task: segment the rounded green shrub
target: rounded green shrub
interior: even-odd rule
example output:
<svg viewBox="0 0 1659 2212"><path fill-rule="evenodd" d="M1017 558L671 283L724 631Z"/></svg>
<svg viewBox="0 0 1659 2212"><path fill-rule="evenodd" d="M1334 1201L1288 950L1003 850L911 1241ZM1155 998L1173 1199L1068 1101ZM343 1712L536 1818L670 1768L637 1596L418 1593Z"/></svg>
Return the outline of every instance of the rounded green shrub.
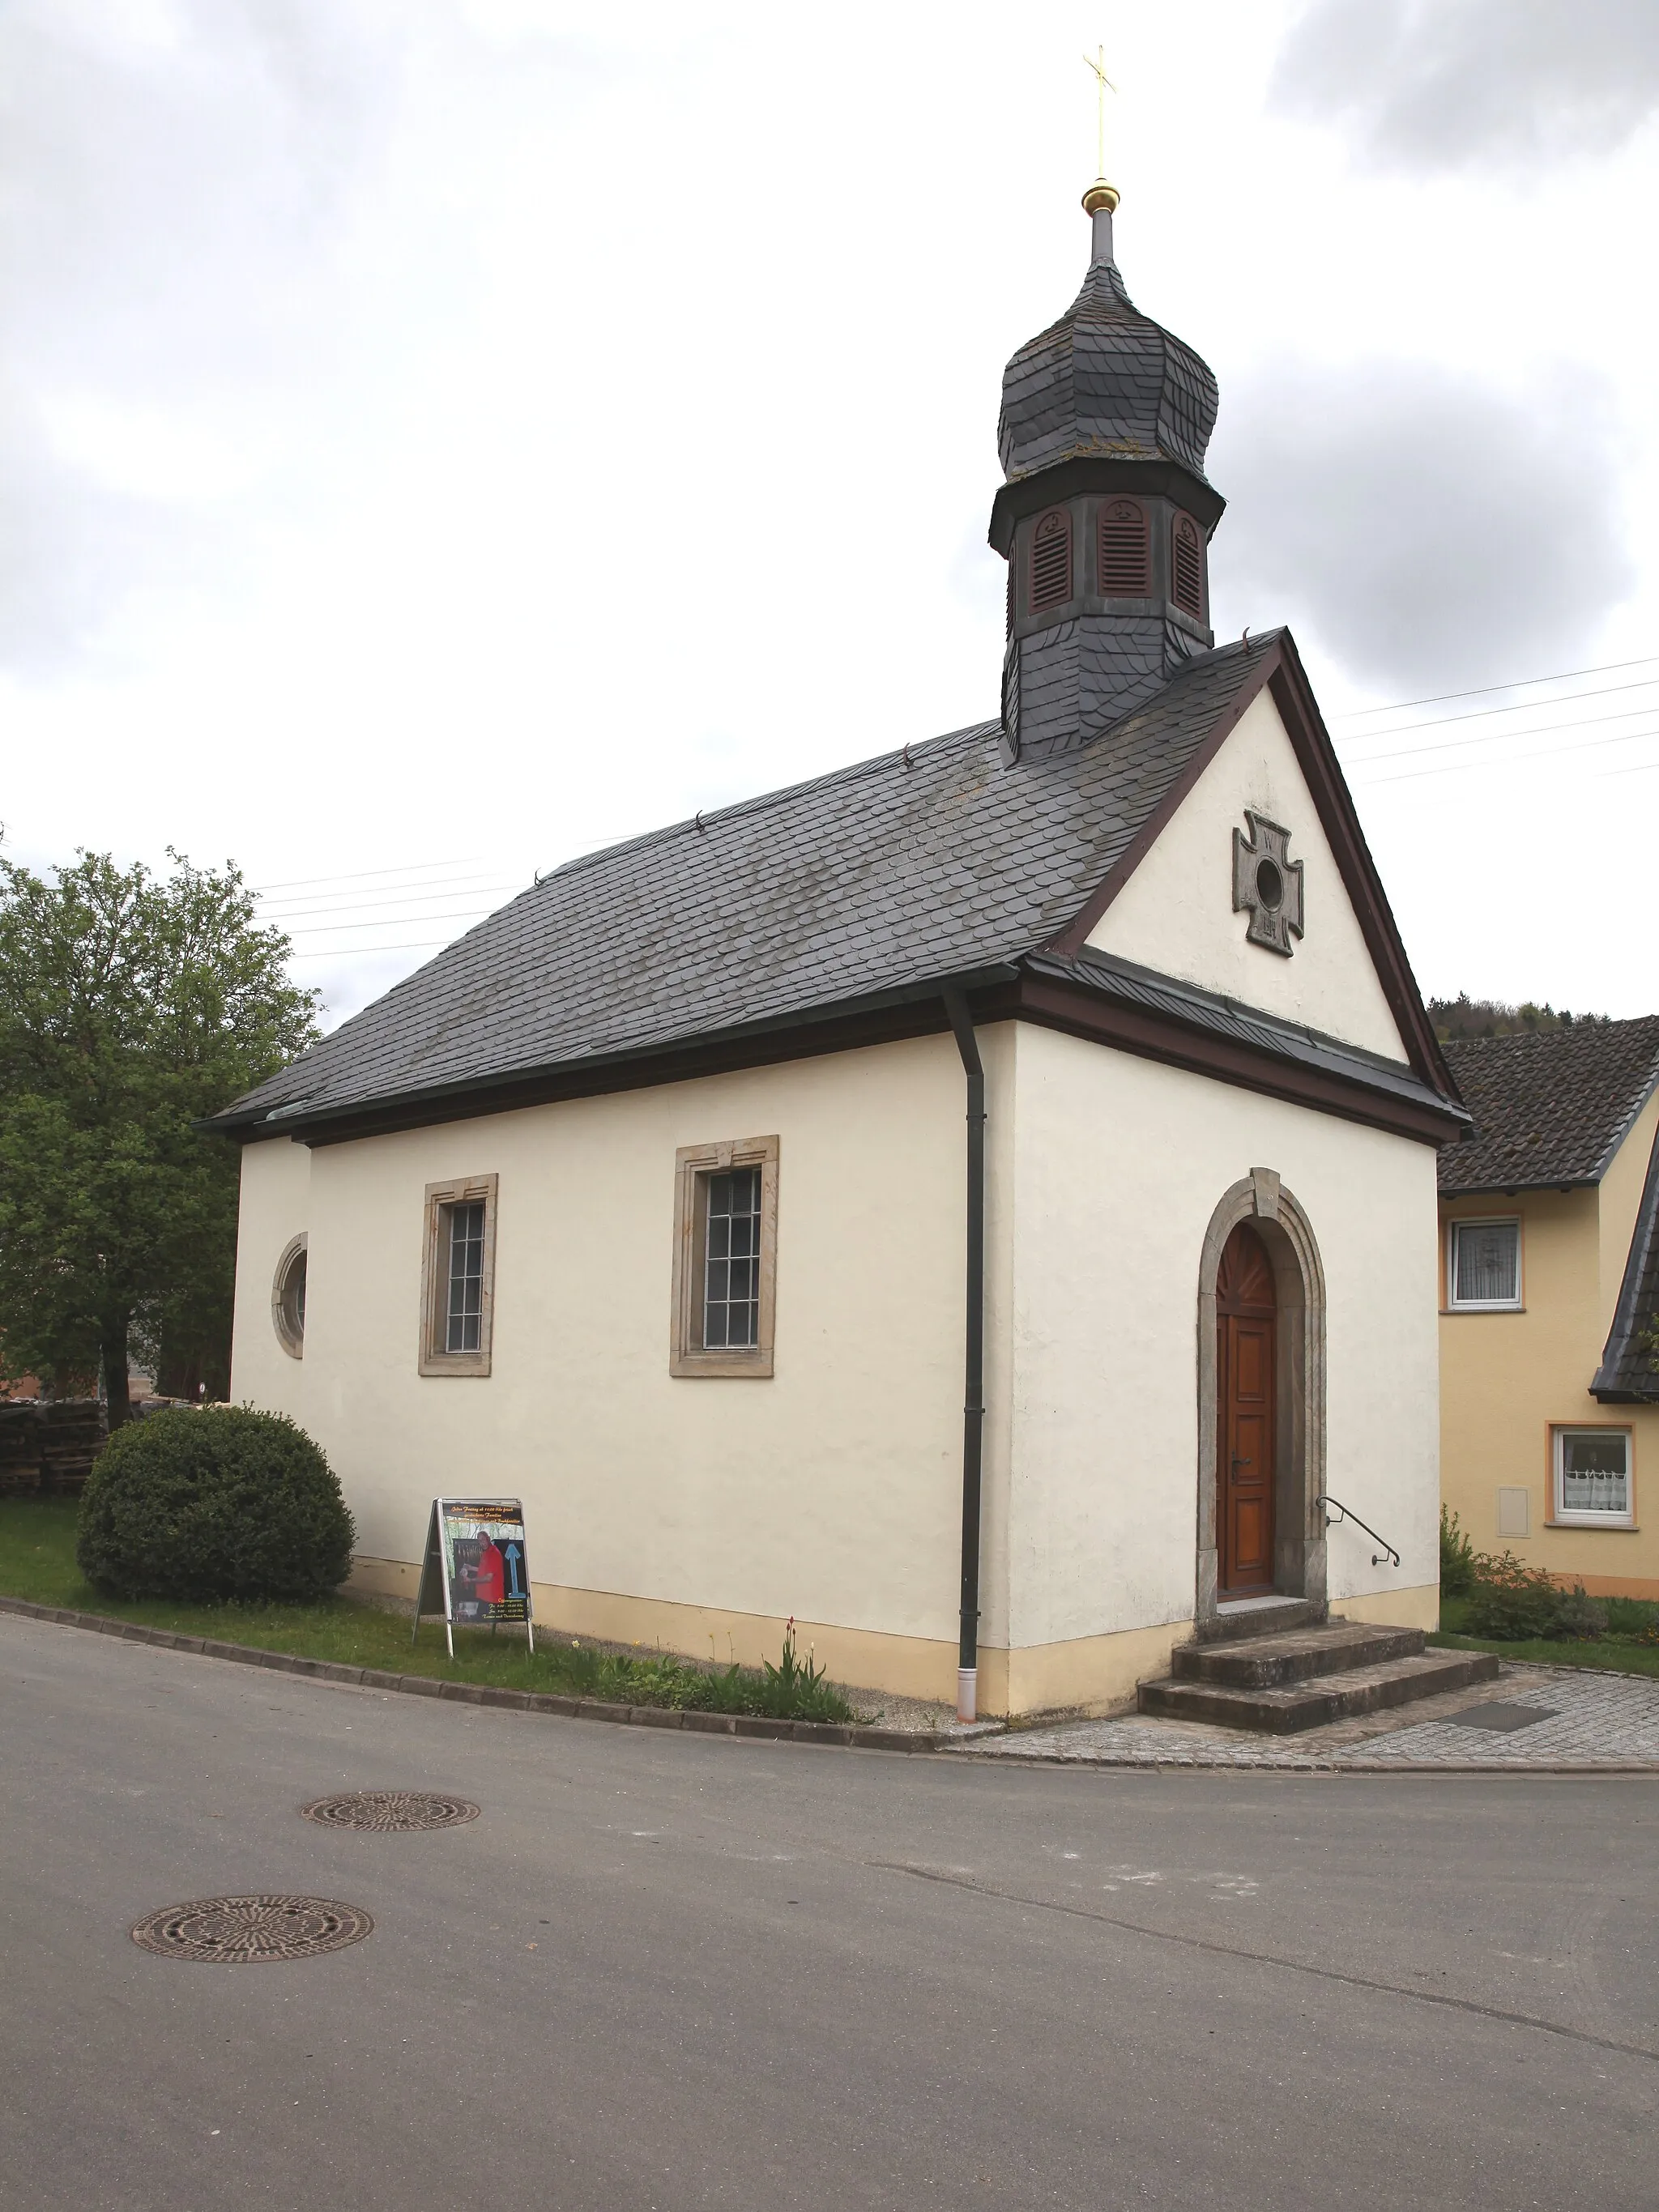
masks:
<svg viewBox="0 0 1659 2212"><path fill-rule="evenodd" d="M204 1602L240 1601L315 1601L334 1590L349 1572L356 1528L336 1478L319 1446L288 1417L243 1407L166 1410L118 1428L94 1467L78 1511L77 1560L90 1583L116 1596Z"/></svg>

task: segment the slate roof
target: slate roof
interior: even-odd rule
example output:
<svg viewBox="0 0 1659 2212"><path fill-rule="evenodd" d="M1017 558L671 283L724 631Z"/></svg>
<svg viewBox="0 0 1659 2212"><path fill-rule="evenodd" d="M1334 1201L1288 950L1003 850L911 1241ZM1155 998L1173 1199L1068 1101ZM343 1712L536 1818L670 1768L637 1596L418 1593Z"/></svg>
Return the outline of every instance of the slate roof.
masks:
<svg viewBox="0 0 1659 2212"><path fill-rule="evenodd" d="M1600 1180L1659 1079L1659 1016L1635 1019L1448 1043L1442 1048L1475 1126L1469 1139L1441 1152L1438 1160L1442 1194L1595 1184Z"/></svg>
<svg viewBox="0 0 1659 2212"><path fill-rule="evenodd" d="M1601 1366L1590 1386L1595 1396L1607 1402L1659 1401L1659 1373L1644 1338L1659 1327L1659 1139L1657 1135L1649 1162L1646 1180L1613 1323Z"/></svg>
<svg viewBox="0 0 1659 2212"><path fill-rule="evenodd" d="M1016 351L1005 371L998 447L1006 476L1012 480L1077 458L1172 459L1203 479L1205 453L1216 419L1219 395L1213 374L1194 350L1135 308L1114 262L1093 263L1078 297L1063 318Z"/></svg>
<svg viewBox="0 0 1659 2212"><path fill-rule="evenodd" d="M1042 946L1076 916L1224 714L1279 647L1277 632L1200 657L1102 737L1076 751L1006 764L996 723L981 724L568 862L504 907L215 1121L222 1129L418 1097L422 1093L675 1045L983 970Z"/></svg>

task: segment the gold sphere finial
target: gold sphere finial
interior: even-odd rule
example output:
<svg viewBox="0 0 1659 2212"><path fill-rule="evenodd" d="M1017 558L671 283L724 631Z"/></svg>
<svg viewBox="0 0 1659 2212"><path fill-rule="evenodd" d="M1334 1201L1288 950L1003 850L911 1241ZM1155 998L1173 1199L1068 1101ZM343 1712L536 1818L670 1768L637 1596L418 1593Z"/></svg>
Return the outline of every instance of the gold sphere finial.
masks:
<svg viewBox="0 0 1659 2212"><path fill-rule="evenodd" d="M1109 214L1115 213L1121 202L1118 190L1103 176L1094 181L1083 195L1082 204L1084 210L1091 216L1102 209Z"/></svg>

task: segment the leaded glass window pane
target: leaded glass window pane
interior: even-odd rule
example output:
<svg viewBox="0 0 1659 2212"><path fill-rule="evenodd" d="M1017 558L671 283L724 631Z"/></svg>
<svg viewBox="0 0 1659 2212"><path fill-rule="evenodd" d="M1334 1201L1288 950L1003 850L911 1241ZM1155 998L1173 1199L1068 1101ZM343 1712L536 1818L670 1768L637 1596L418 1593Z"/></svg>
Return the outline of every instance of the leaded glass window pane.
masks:
<svg viewBox="0 0 1659 2212"><path fill-rule="evenodd" d="M1455 1224L1453 1304L1516 1304L1519 1296L1519 1224L1515 1222Z"/></svg>
<svg viewBox="0 0 1659 2212"><path fill-rule="evenodd" d="M758 1264L762 1177L760 1167L744 1167L712 1174L706 1178L705 1261L702 1343L706 1348L754 1347L758 1342Z"/></svg>
<svg viewBox="0 0 1659 2212"><path fill-rule="evenodd" d="M451 1353L477 1352L481 1345L485 1206L481 1201L458 1205L448 1209L449 1243L446 1350Z"/></svg>

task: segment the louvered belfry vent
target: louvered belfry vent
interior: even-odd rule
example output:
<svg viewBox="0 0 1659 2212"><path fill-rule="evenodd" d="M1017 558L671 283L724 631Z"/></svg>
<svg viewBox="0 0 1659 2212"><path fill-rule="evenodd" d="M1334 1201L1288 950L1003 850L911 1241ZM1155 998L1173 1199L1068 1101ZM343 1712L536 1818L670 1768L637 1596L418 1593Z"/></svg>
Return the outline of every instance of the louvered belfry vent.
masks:
<svg viewBox="0 0 1659 2212"><path fill-rule="evenodd" d="M1101 597L1139 599L1151 597L1150 548L1146 511L1137 501L1121 500L1106 503L1100 511L1098 553L1099 589Z"/></svg>
<svg viewBox="0 0 1659 2212"><path fill-rule="evenodd" d="M1041 517L1032 539L1030 610L1035 614L1066 603L1072 598L1072 550L1070 515L1066 509L1054 509Z"/></svg>
<svg viewBox="0 0 1659 2212"><path fill-rule="evenodd" d="M1184 514L1177 516L1174 524L1172 546L1172 595L1178 608L1199 621L1203 619L1203 566L1201 542L1196 524Z"/></svg>

